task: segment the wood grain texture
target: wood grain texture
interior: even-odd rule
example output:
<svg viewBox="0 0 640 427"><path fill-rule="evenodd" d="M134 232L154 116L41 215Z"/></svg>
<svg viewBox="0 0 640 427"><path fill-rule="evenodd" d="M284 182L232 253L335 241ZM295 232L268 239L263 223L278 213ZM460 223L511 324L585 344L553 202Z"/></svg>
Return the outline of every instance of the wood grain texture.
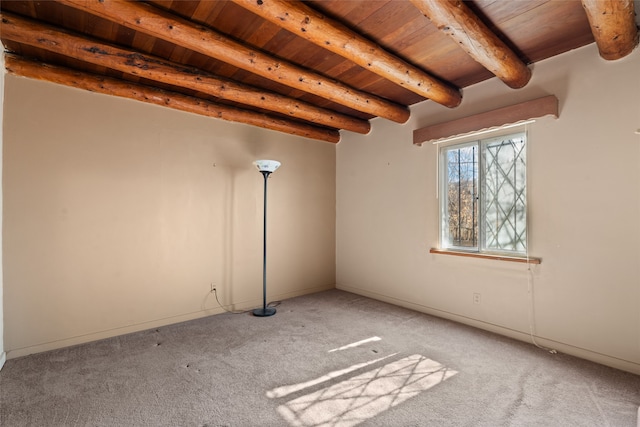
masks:
<svg viewBox="0 0 640 427"><path fill-rule="evenodd" d="M206 101L194 97L106 77L99 76L27 60L11 55L6 55L5 60L7 71L12 74L82 89L98 93L127 98L191 113L241 123L322 141L334 143L339 142L340 136L339 131L296 122Z"/></svg>
<svg viewBox="0 0 640 427"><path fill-rule="evenodd" d="M364 122L376 117L387 107L391 107L386 118L402 123L409 116L408 107L428 98L373 72L376 61L350 60L305 38L316 19L292 32L229 0L162 0L128 1L70 0L48 1L13 0L0 2L0 11L31 18L41 23L93 40L190 69L195 68L220 80L253 87L263 92L283 96L290 100L362 121L354 127L340 127L362 133L369 127ZM454 88L462 88L492 78L494 74L474 59L452 38L426 18L410 1L386 0L305 0L302 4L333 23L347 28L359 40L370 40L375 49L384 51ZM526 65L587 45L595 40L581 0L538 0L516 1L477 0L462 3ZM169 81L153 80L126 72L84 61L42 47L9 40L0 25L0 37L7 51L47 63L178 92L216 103L219 98L199 90L175 86ZM325 122L299 115L290 116L288 111L296 111L293 103L279 110L269 104L270 110L299 120L310 120L323 126L340 126L336 120ZM270 114L262 105L245 104L229 99L220 99L222 103ZM217 42L229 47L224 56L218 55ZM398 69L398 77L406 78L407 67ZM122 7L136 10L128 15L119 12ZM437 1L441 7L455 2ZM629 19L611 25L628 25ZM216 41L216 36L236 44ZM306 75L286 70L303 70ZM325 88L325 80L335 86ZM252 57L250 52L258 52L261 56ZM191 45L185 45L184 39L190 39ZM265 77L270 66L272 75Z"/></svg>
<svg viewBox="0 0 640 427"><path fill-rule="evenodd" d="M268 0L232 0L237 4L307 40L321 47L337 54L380 76L423 96L448 107L454 107L460 104L462 98L459 90L429 75L423 71L390 53L377 44L369 40L335 20L321 14L300 1Z"/></svg>
<svg viewBox="0 0 640 427"><path fill-rule="evenodd" d="M345 129L360 133L367 133L370 129L369 122L330 111L290 98L277 94L259 90L230 80L218 78L195 68L190 67L94 41L42 24L12 14L2 13L3 35L6 39L34 46L86 62L102 66L147 79L158 81L208 94L220 98L280 113L292 117L338 129Z"/></svg>
<svg viewBox="0 0 640 427"><path fill-rule="evenodd" d="M616 60L624 57L631 53L638 44L638 30L635 23L634 1L630 0L582 0L582 4L586 12L601 57L607 60Z"/></svg>
<svg viewBox="0 0 640 427"><path fill-rule="evenodd" d="M102 2L98 0L58 0L62 4L104 17L122 25L226 62L234 66L286 85L321 96L334 102L343 104L351 108L402 123L409 119L409 111L404 107L345 85L335 80L329 79L291 63L273 57L251 47L230 39L219 33L204 27L198 27L185 20L148 5L136 2Z"/></svg>
<svg viewBox="0 0 640 427"><path fill-rule="evenodd" d="M526 85L530 79L531 72L512 50L495 34L461 1L411 0L414 5L423 12L425 16L441 30L454 40L475 60L481 64L508 85L513 88L520 88Z"/></svg>

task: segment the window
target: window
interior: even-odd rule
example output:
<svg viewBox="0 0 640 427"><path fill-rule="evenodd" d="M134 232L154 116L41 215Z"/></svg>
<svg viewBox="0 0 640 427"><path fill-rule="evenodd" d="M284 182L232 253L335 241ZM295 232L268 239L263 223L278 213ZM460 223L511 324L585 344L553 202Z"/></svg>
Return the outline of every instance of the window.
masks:
<svg viewBox="0 0 640 427"><path fill-rule="evenodd" d="M526 134L522 132L508 135L443 147L440 152L440 173L441 249L447 249L494 254L522 255L526 253L527 243L526 168Z"/></svg>

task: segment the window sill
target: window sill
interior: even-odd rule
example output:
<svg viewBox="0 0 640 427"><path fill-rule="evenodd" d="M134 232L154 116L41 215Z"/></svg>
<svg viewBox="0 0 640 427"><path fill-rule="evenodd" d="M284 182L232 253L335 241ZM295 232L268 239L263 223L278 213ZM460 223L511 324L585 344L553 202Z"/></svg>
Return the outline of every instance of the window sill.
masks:
<svg viewBox="0 0 640 427"><path fill-rule="evenodd" d="M486 259L513 262L533 264L541 264L541 258L531 257L528 258L524 257L510 256L487 254L483 253L469 252L456 251L441 249L432 248L429 253L448 255L468 257Z"/></svg>

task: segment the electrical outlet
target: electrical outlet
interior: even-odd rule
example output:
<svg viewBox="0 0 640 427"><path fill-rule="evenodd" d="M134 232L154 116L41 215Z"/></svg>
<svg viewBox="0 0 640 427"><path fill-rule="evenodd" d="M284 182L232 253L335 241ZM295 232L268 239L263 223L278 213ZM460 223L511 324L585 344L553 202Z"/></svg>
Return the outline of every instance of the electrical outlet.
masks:
<svg viewBox="0 0 640 427"><path fill-rule="evenodd" d="M474 304L480 304L481 302L481 294L479 293L473 293L473 300Z"/></svg>

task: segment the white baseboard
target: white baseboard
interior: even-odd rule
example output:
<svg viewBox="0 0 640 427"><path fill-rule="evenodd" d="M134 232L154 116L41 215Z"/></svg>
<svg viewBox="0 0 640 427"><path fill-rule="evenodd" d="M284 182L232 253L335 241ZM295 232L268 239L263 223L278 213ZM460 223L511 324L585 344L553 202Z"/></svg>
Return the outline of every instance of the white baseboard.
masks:
<svg viewBox="0 0 640 427"><path fill-rule="evenodd" d="M443 318L492 332L528 343L533 343L529 333L520 331L489 323L422 305L381 294L354 287L341 285L336 285L337 289L372 298L381 301L400 306L438 317ZM542 337L535 336L535 341L541 346L554 349L559 352L639 375L640 375L640 364L599 353Z"/></svg>
<svg viewBox="0 0 640 427"><path fill-rule="evenodd" d="M4 357L11 359L28 355L86 343L99 340L174 324L218 314L224 313L225 310L218 306L193 312L126 326L87 334L54 341L47 342L15 349L8 349ZM277 294L268 296L271 301L286 299L336 288L334 284L324 286L304 289ZM262 298L253 300L230 305L226 308L230 310L245 310L262 306Z"/></svg>
<svg viewBox="0 0 640 427"><path fill-rule="evenodd" d="M0 370L1 370L5 363L7 357L6 352L2 352L1 354L0 352Z"/></svg>

